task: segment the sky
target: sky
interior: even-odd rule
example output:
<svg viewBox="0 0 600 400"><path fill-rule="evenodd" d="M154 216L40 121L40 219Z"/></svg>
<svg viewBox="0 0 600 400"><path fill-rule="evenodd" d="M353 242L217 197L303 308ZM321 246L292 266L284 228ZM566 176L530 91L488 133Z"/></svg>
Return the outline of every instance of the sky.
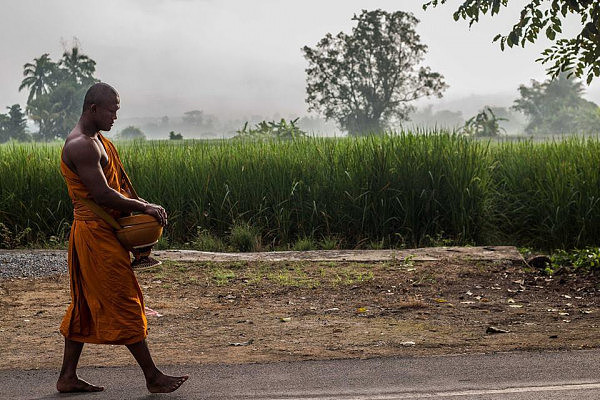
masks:
<svg viewBox="0 0 600 400"><path fill-rule="evenodd" d="M421 21L416 29L429 50L423 64L442 74L449 86L442 99L432 98L419 101L419 105L433 104L436 109L457 109L464 99L478 99L484 95L505 107L518 97L518 85L545 79L545 67L534 61L549 43L545 38L534 45L502 51L491 39L498 33L506 33L517 19L520 10L516 1L497 16L484 18L470 29L466 21L453 21L452 14L460 2L451 0L443 6L423 12L420 0L104 0L0 0L0 109L19 102L24 108L27 93L18 91L24 64L47 52L56 62L76 37L82 52L97 62L96 77L118 88L121 98L120 118L176 116L195 109L224 118L240 118L251 115L306 115L306 62L300 49L306 45L313 47L327 33L350 32L353 25L351 18L363 9L377 9L410 11ZM586 98L600 104L600 83L598 79L587 89ZM578 20L572 19L563 30L568 35L578 30Z"/></svg>

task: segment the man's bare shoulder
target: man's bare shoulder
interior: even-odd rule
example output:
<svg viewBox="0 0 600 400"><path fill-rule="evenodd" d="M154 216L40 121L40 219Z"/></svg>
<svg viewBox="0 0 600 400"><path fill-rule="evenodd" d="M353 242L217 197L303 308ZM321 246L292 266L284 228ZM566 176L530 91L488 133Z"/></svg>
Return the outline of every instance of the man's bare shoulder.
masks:
<svg viewBox="0 0 600 400"><path fill-rule="evenodd" d="M97 146L95 145L90 137L77 130L73 130L67 137L63 149L63 157L66 161L77 165L80 161L95 162L99 162L101 155L101 153Z"/></svg>

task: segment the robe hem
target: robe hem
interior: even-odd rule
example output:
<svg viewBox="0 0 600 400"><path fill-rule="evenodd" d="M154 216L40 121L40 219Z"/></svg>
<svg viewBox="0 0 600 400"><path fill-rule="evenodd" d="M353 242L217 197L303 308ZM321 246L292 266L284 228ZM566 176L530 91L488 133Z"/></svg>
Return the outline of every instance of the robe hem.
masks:
<svg viewBox="0 0 600 400"><path fill-rule="evenodd" d="M147 333L131 337L125 339L113 340L105 340L95 337L75 335L74 334L68 335L62 335L67 339L77 342L93 344L123 345L128 345L137 343L142 341L147 338Z"/></svg>

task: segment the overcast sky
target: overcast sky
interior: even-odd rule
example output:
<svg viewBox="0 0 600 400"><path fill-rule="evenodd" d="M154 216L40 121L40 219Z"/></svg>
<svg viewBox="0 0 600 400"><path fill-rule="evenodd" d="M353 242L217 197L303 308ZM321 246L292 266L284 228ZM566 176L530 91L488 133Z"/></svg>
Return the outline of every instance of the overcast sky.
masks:
<svg viewBox="0 0 600 400"><path fill-rule="evenodd" d="M450 87L442 100L432 99L421 104L431 103L441 107L463 97L492 94L505 98L516 98L518 85L545 79L544 67L534 61L549 42L543 40L525 49L510 49L502 52L492 38L498 33L505 33L517 19L519 8L504 9L499 16L485 18L470 30L466 21L453 22L452 13L459 2L450 0L447 5L426 11L421 10L422 0L102 0L0 0L0 108L16 103L25 105L27 93L18 91L24 65L47 51L55 61L61 57L64 45L70 47L73 36L79 39L82 51L97 62L97 77L117 88L121 95L121 117L176 116L193 109L233 118L256 114L306 115L305 92L305 69L307 64L300 50L305 45L313 46L328 32L351 31L351 17L363 8L412 11L420 21L417 30L429 50L424 64L443 74ZM600 83L598 79L588 89L587 98L600 104ZM578 29L578 20L571 20L565 30L567 34Z"/></svg>

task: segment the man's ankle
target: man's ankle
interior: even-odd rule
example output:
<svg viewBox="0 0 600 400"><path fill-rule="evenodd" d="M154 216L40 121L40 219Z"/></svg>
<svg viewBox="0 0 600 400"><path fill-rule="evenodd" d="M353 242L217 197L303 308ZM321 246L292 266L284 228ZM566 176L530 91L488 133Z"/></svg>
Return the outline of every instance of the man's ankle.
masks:
<svg viewBox="0 0 600 400"><path fill-rule="evenodd" d="M58 380L70 381L71 380L77 380L78 378L76 372L61 372L61 374L59 376Z"/></svg>
<svg viewBox="0 0 600 400"><path fill-rule="evenodd" d="M162 374L160 370L157 369L159 368L154 368L152 371L148 372L144 372L145 378L147 382L152 382L159 378Z"/></svg>

